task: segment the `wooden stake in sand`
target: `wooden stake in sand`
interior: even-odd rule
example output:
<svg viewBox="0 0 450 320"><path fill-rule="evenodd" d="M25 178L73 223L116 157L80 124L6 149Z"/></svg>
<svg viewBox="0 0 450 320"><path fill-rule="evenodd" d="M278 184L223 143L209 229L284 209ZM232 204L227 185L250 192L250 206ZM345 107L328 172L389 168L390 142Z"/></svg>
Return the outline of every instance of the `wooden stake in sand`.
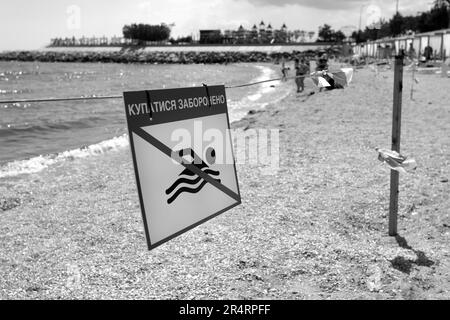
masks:
<svg viewBox="0 0 450 320"><path fill-rule="evenodd" d="M416 68L416 64L413 60L412 68L412 72L411 85L410 95L410 99L413 100L414 84L414 82L416 82L415 74Z"/></svg>
<svg viewBox="0 0 450 320"><path fill-rule="evenodd" d="M392 137L392 145L391 149L400 153L400 143L401 121L402 94L403 84L403 64L404 56L401 54L395 57L394 78L393 108ZM393 236L397 235L397 224L398 202L399 171L391 170L390 185L390 195L389 218L389 235Z"/></svg>
<svg viewBox="0 0 450 320"><path fill-rule="evenodd" d="M443 60L441 66L441 77L447 78L448 76L448 65L446 63L446 51L444 48L443 53Z"/></svg>

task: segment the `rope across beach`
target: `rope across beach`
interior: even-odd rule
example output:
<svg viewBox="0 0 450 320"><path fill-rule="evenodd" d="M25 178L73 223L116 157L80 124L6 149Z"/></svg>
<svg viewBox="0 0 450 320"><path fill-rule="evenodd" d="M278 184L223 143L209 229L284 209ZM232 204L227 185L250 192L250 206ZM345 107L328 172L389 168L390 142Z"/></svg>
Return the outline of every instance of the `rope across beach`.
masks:
<svg viewBox="0 0 450 320"><path fill-rule="evenodd" d="M343 83L349 84L347 83L351 81L353 74L353 69L350 71L351 68L346 68L348 71L347 79L344 72L344 76L342 76L342 70L336 71L324 71L314 72L310 74L304 75L281 77L258 81L241 84L231 85L226 85L225 88L228 89L232 89L245 87L252 86L264 83L277 81L288 80L303 79L310 78L316 80L316 84L321 83L318 79L323 76L328 74L335 75L337 80ZM52 98L38 98L18 99L0 100L0 104L25 103L51 102L68 101L100 100L117 99L123 99L123 94L118 95L100 95L72 97Z"/></svg>

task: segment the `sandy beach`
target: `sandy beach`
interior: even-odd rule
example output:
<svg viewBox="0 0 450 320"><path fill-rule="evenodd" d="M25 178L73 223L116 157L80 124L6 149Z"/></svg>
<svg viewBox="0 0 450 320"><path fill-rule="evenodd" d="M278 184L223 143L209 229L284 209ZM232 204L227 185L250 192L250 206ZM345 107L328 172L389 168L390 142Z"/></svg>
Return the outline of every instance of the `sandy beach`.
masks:
<svg viewBox="0 0 450 320"><path fill-rule="evenodd" d="M285 99L252 113L233 127L280 129L280 169L276 175L262 175L259 166L239 165L237 169L243 204L151 251L147 250L129 147L95 156L57 163L38 173L0 179L0 299L450 299L450 253L448 249L450 234L450 138L449 79L433 74L417 74L413 101L408 98L412 74L405 69L404 84L401 152L417 160L418 166L414 172L400 175L399 218L399 237L387 236L389 196L389 168L377 160L375 147L390 148L391 139L393 70L381 69L377 73L369 68L356 69L351 85L346 88L307 95L314 87L308 78L305 94L292 93Z"/></svg>

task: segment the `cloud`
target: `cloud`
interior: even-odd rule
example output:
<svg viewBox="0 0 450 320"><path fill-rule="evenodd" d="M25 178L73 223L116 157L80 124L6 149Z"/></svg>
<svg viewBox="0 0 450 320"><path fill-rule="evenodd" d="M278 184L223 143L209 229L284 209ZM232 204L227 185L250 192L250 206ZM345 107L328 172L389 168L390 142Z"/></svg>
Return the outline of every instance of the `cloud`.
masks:
<svg viewBox="0 0 450 320"><path fill-rule="evenodd" d="M395 0L246 0L256 6L269 7L267 6L275 7L296 6L327 11L333 10L352 11L359 11L362 6L365 7L371 5L376 5L380 7L382 12L394 13L396 4ZM429 6L426 1L408 0L401 0L399 3L399 11L408 14L415 13L419 10L427 10ZM433 2L430 0L429 3Z"/></svg>
<svg viewBox="0 0 450 320"><path fill-rule="evenodd" d="M255 5L268 6L278 6L295 5L317 9L326 10L346 10L354 8L358 8L365 3L367 3L367 0L312 0L247 0L251 3Z"/></svg>

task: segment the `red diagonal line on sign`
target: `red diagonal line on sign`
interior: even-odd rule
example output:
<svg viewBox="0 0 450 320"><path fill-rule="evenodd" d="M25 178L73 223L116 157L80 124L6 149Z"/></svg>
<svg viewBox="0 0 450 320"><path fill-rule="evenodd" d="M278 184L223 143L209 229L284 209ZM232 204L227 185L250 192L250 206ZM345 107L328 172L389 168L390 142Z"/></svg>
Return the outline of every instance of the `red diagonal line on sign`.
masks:
<svg viewBox="0 0 450 320"><path fill-rule="evenodd" d="M196 174L235 200L240 202L240 196L224 185L218 182L213 178L194 165L190 163L186 163L178 161L179 160L172 157L173 150L141 128L136 128L132 130L140 137L149 143L172 159L173 159L185 167L192 172Z"/></svg>

